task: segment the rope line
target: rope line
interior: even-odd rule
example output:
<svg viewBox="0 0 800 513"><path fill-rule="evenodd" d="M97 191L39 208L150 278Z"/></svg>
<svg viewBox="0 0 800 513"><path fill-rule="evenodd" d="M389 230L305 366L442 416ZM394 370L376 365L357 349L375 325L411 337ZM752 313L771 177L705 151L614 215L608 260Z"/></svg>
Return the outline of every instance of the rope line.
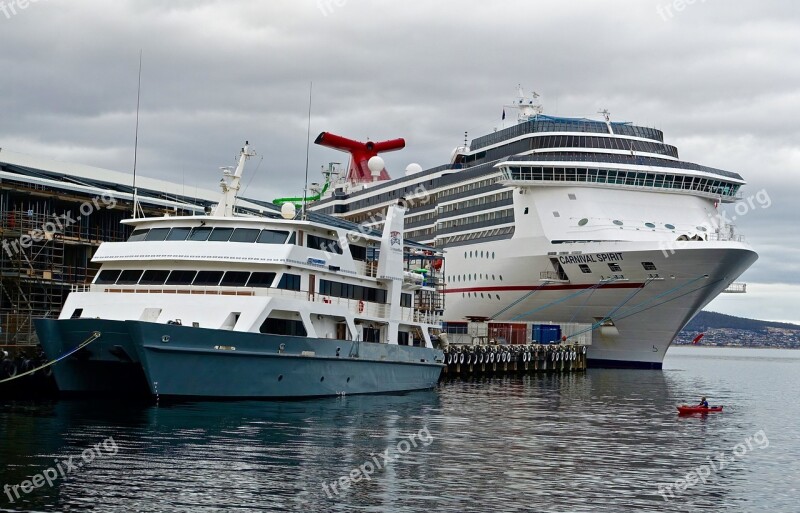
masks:
<svg viewBox="0 0 800 513"><path fill-rule="evenodd" d="M0 383L2 383L14 380L36 372L42 369L46 368L59 362L77 352L96 340L102 335L99 331L94 331L90 337L72 350L65 354L43 365L20 374L1 380Z"/></svg>

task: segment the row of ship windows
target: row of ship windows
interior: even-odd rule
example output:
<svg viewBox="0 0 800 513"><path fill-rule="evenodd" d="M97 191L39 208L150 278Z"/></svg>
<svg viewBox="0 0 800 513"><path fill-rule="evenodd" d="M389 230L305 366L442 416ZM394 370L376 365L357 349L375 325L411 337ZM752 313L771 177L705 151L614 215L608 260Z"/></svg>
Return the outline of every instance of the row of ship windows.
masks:
<svg viewBox="0 0 800 513"><path fill-rule="evenodd" d="M445 213L464 208L486 204L511 198L513 193L511 190L496 194L484 196L461 202L445 205L439 207L439 213Z"/></svg>
<svg viewBox="0 0 800 513"><path fill-rule="evenodd" d="M200 227L185 227L138 229L134 230L127 242L144 241L210 241L229 242L282 244L286 243L290 235L289 231L247 228L235 228L198 226ZM291 232L292 237L288 243L293 245L295 233Z"/></svg>
<svg viewBox="0 0 800 513"><path fill-rule="evenodd" d="M588 225L590 219L586 218L583 218L578 221L578 226L582 227ZM644 222L643 225L647 228L654 229L658 226L654 223L650 222ZM670 223L666 223L662 226L669 230L676 230L676 226ZM620 220L612 220L613 224L620 227L624 226L624 222ZM701 226L697 226L696 229L701 232L706 232L708 228ZM559 217L555 215L558 212L554 212L554 216Z"/></svg>
<svg viewBox="0 0 800 513"><path fill-rule="evenodd" d="M386 303L387 295L387 290L327 280L320 280L319 285L319 294L326 296L336 297L348 299L359 300L382 303ZM402 294L401 299L402 306L410 306L411 294Z"/></svg>
<svg viewBox="0 0 800 513"><path fill-rule="evenodd" d="M436 246L445 246L451 243L459 242L487 237L494 237L512 234L515 230L514 226L507 226L509 227L496 228L468 233L438 238L436 241Z"/></svg>
<svg viewBox="0 0 800 513"><path fill-rule="evenodd" d="M296 244L296 233L280 230L241 228L213 227L199 226L201 227L184 227L141 229L134 230L127 242L144 241L185 241L235 242L246 243L283 244ZM344 253L338 240L307 234L305 242L307 247L339 254ZM367 251L365 247L352 244L348 244L353 258L360 260L365 260Z"/></svg>
<svg viewBox="0 0 800 513"><path fill-rule="evenodd" d="M524 134L540 132L572 132L609 133L607 126L604 122L572 120L549 120L535 119L524 123L520 123L512 127L475 139L471 145L473 149L477 149L507 140ZM639 137L663 142L663 133L656 129L616 123L612 123L614 134Z"/></svg>
<svg viewBox="0 0 800 513"><path fill-rule="evenodd" d="M460 195L468 191L492 185L498 181L499 177L493 177L486 179L473 182L439 192L437 196L437 201L442 201L444 198L455 195Z"/></svg>
<svg viewBox="0 0 800 513"><path fill-rule="evenodd" d="M608 149L644 152L657 154L668 155L678 159L678 152L676 147L662 143L610 137L576 136L570 135L561 135L559 136L553 136L535 137L531 139L531 149L559 148L563 147L574 148Z"/></svg>
<svg viewBox="0 0 800 513"><path fill-rule="evenodd" d="M418 239L423 236L432 235L436 231L431 228L427 228L421 229L405 233L405 237L409 239Z"/></svg>
<svg viewBox="0 0 800 513"><path fill-rule="evenodd" d="M134 270L104 269L99 272L94 284L115 285L184 286L190 285L195 286L251 287L266 288L274 287L279 289L301 291L301 276L289 273L283 273L275 285L276 272L221 271L215 270L196 271L192 270ZM326 280L319 280L319 293L327 296L381 303L386 303L387 290ZM412 298L410 294L402 293L401 298L401 306L410 307Z"/></svg>
<svg viewBox="0 0 800 513"><path fill-rule="evenodd" d="M173 286L183 285L202 286L257 287L268 288L273 286L277 274L273 272L258 272L206 270L201 271L189 270L163 270L153 269L149 270L133 269L120 270L116 269L102 269L93 283L105 285L149 285L154 286L169 285ZM300 291L300 276L288 273L283 273L275 287L281 289Z"/></svg>
<svg viewBox="0 0 800 513"><path fill-rule="evenodd" d="M513 180L582 182L627 185L649 187L691 190L725 196L735 196L739 189L739 184L706 178L681 175L648 173L633 171L577 168L523 167L510 167L503 170L507 178Z"/></svg>
<svg viewBox="0 0 800 513"><path fill-rule="evenodd" d="M445 221L438 223L438 228L443 229L458 226L468 225L477 222L487 221L509 217L513 215L513 209L505 209L497 211L491 212L461 218Z"/></svg>

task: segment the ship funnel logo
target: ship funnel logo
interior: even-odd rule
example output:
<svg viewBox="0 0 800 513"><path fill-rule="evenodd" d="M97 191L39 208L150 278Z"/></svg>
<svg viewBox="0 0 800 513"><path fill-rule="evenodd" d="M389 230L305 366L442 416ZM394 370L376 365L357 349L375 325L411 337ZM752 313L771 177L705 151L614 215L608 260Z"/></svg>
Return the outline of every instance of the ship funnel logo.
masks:
<svg viewBox="0 0 800 513"><path fill-rule="evenodd" d="M395 246L400 247L402 246L402 239L401 232L397 231L391 231L390 234L390 246L395 247Z"/></svg>

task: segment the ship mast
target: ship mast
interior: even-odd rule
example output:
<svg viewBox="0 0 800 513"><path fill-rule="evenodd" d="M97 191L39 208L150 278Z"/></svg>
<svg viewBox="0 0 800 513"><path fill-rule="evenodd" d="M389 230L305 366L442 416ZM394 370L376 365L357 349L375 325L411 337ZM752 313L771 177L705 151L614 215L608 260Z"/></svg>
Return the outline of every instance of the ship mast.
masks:
<svg viewBox="0 0 800 513"><path fill-rule="evenodd" d="M247 159L255 155L255 151L249 150L249 141L246 141L245 145L241 150L235 170L232 174L230 166L221 168L223 172L223 177L220 181L220 186L222 190L222 196L220 202L213 211L213 216L229 217L233 217L233 208L240 185L242 173Z"/></svg>

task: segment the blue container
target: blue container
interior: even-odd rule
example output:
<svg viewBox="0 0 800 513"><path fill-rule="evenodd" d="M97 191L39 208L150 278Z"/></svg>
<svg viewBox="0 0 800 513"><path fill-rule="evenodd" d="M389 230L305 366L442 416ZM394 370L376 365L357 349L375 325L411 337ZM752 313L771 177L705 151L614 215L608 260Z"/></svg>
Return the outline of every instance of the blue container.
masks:
<svg viewBox="0 0 800 513"><path fill-rule="evenodd" d="M560 325L546 325L532 325L532 340L540 344L550 344L559 343L562 334Z"/></svg>

